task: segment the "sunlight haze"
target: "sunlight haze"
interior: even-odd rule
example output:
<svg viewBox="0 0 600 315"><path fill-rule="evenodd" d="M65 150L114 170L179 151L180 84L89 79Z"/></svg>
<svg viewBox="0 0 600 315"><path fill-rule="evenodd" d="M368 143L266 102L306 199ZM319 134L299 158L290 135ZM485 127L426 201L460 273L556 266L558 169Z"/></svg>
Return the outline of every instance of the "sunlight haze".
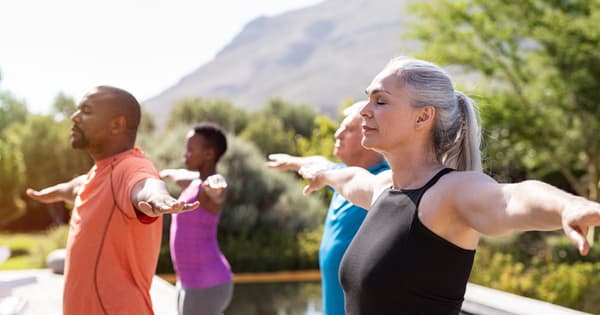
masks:
<svg viewBox="0 0 600 315"><path fill-rule="evenodd" d="M78 101L89 89L97 85L112 85L123 88L133 93L141 102L159 93L213 58L248 22L261 15L270 16L316 4L323 0L254 0L186 1L182 0L160 1L111 0L93 1L57 0L53 1L31 0L8 1L0 0L0 70L1 74L0 91L10 91L17 99L25 101L30 111L36 113L48 113L57 94L62 92Z"/></svg>

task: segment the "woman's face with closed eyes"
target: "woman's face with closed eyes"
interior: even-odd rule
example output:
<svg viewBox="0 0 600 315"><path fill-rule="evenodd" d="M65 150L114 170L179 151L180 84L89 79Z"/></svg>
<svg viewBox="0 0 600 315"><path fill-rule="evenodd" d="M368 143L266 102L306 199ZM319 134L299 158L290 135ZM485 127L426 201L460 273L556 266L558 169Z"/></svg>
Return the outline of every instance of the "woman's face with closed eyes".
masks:
<svg viewBox="0 0 600 315"><path fill-rule="evenodd" d="M380 152L389 152L402 145L406 142L410 140L418 112L410 103L409 89L401 86L396 77L395 73L385 69L377 75L365 91L368 97L368 103L361 109L360 114L362 118L362 130L363 136L362 145L367 148Z"/></svg>

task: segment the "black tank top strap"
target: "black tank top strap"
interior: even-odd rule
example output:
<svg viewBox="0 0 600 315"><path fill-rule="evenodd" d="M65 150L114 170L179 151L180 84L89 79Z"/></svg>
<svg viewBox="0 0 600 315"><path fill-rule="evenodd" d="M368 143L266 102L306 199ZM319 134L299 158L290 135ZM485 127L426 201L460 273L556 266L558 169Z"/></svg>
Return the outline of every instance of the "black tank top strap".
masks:
<svg viewBox="0 0 600 315"><path fill-rule="evenodd" d="M441 170L424 185L422 189L423 192L427 191L430 188L443 176L446 174L451 172L455 170L451 168L445 168Z"/></svg>
<svg viewBox="0 0 600 315"><path fill-rule="evenodd" d="M451 168L444 168L434 175L425 185L418 189L410 190L404 190L404 193L409 196L409 198L413 201L417 208L417 212L422 197L427 190L437 183L438 180L443 176L455 170Z"/></svg>

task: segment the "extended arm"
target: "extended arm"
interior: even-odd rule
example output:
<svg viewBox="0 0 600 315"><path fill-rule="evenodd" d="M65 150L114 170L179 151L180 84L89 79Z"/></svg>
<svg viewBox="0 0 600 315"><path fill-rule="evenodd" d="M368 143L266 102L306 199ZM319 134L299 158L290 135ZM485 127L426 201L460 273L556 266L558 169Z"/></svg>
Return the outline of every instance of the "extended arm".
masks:
<svg viewBox="0 0 600 315"><path fill-rule="evenodd" d="M197 201L191 204L176 200L168 193L166 185L163 181L152 178L148 178L138 181L133 188L131 194L131 200L136 209L148 216L155 217L163 214L185 212L196 208L200 205Z"/></svg>
<svg viewBox="0 0 600 315"><path fill-rule="evenodd" d="M39 191L34 190L30 188L26 189L26 194L31 198L40 202L45 203L49 203L63 201L69 202L73 203L79 191L85 180L85 175L82 175L75 178L68 182L61 183L56 185L45 188Z"/></svg>
<svg viewBox="0 0 600 315"><path fill-rule="evenodd" d="M383 172L375 176L363 168L357 167L347 167L342 169L320 170L314 172L309 168L301 168L299 172L308 182L303 191L305 196L328 185L332 187L337 192L352 203L366 209L370 207L374 199L385 185L391 184L391 180L390 171Z"/></svg>
<svg viewBox="0 0 600 315"><path fill-rule="evenodd" d="M199 172L195 171L191 171L184 169L164 169L159 172L161 179L167 181L171 181L181 188L185 188L194 180L199 178Z"/></svg>
<svg viewBox="0 0 600 315"><path fill-rule="evenodd" d="M515 230L554 230L562 228L567 236L577 247L581 254L586 255L590 246L585 237L589 227L600 225L600 204L571 194L548 184L539 181L529 180L514 184L499 184L485 175L467 172L458 176L464 176L460 185L450 185L456 189L451 195L458 196L454 200L459 213L465 218L470 226L481 233L493 235L503 234Z"/></svg>
<svg viewBox="0 0 600 315"><path fill-rule="evenodd" d="M320 156L299 157L286 154L279 153L277 154L271 154L268 156L269 160L265 164L267 167L279 170L283 170L298 171L302 167L306 167L310 165L327 165L333 163L324 157Z"/></svg>

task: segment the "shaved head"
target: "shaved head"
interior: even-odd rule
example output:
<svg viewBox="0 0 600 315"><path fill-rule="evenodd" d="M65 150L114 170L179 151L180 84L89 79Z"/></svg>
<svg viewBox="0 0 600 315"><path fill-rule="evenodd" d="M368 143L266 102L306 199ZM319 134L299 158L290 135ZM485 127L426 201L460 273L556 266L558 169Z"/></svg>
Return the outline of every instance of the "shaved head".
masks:
<svg viewBox="0 0 600 315"><path fill-rule="evenodd" d="M116 116L123 116L126 121L126 125L128 129L135 132L139 125L141 117L141 111L139 103L132 94L122 89L110 86L99 86L89 93L100 99L110 106L111 111Z"/></svg>

